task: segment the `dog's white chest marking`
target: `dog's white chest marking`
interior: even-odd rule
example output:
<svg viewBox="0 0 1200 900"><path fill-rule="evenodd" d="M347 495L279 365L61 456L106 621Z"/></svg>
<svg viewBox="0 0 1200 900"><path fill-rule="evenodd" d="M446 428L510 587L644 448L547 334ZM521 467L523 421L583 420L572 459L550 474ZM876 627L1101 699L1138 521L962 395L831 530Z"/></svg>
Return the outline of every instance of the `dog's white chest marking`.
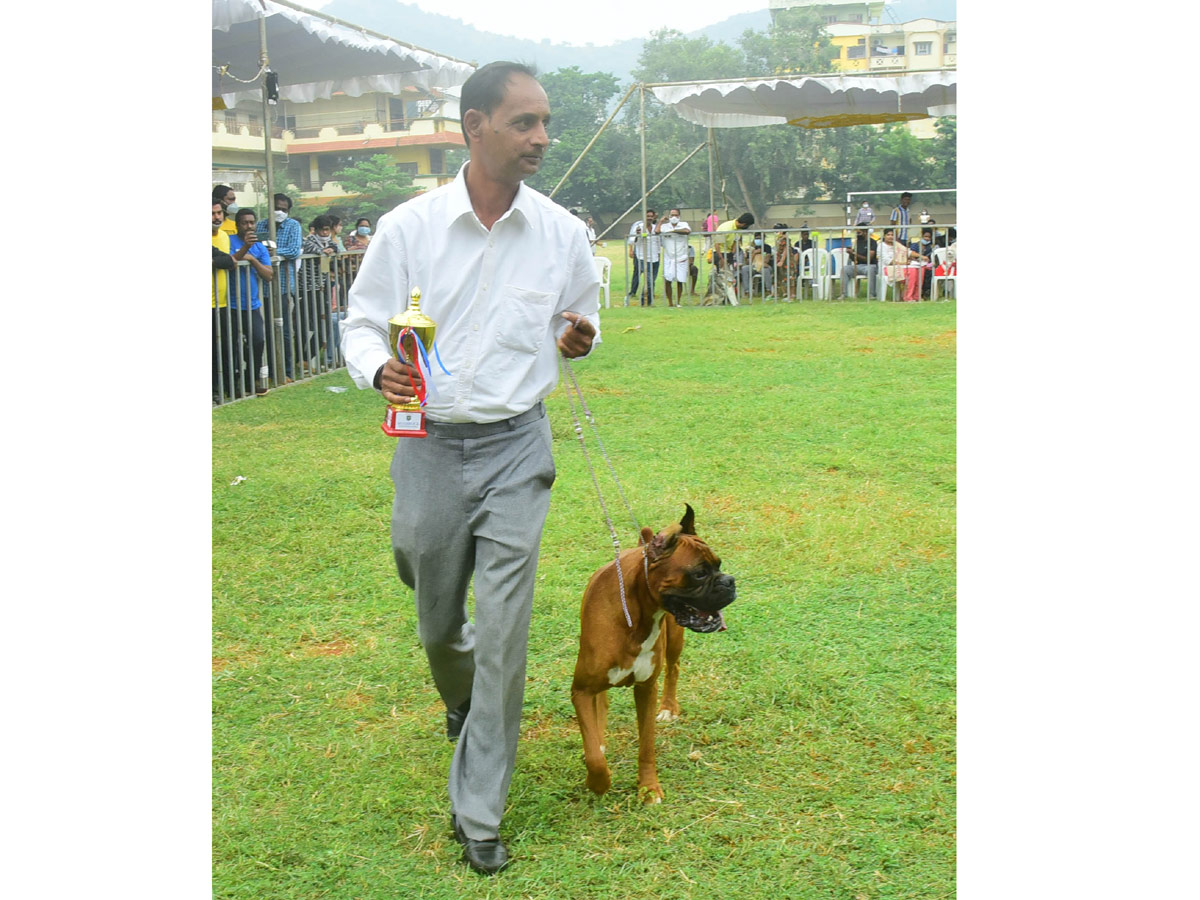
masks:
<svg viewBox="0 0 1200 900"><path fill-rule="evenodd" d="M653 672L653 652L660 633L661 621L665 611L660 609L654 615L651 631L641 646L640 650L631 667L627 668L614 667L609 670L608 675L610 685L616 685L633 673L636 682L645 682Z"/></svg>

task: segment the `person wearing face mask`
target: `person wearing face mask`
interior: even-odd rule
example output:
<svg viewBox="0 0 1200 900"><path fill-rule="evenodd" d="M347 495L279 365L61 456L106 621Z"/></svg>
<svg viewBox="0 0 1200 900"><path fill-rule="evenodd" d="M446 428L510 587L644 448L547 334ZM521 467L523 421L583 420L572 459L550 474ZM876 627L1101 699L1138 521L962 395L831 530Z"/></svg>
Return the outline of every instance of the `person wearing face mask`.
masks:
<svg viewBox="0 0 1200 900"><path fill-rule="evenodd" d="M689 276L688 236L691 232L690 225L681 219L679 208L671 208L667 219L657 225L656 231L661 237L661 243L664 289L668 307L681 306L684 288ZM673 297L673 285L677 285L677 304Z"/></svg>
<svg viewBox="0 0 1200 900"><path fill-rule="evenodd" d="M296 289L296 272L302 249L302 241L299 221L290 217L292 202L288 196L282 193L276 193L273 198L274 207L272 215L276 225L276 248L275 258L279 265L279 279L282 310L285 366L285 378L287 383L294 381L294 366L293 323ZM269 234L269 222L265 218L257 223L256 232L262 240ZM271 378L276 379L273 354L267 354Z"/></svg>
<svg viewBox="0 0 1200 900"><path fill-rule="evenodd" d="M916 271L910 269L908 288L905 299L909 301L917 301L919 292L920 299L929 299L932 280L932 274L933 236L932 229L923 227L920 240L910 246L912 262L917 264Z"/></svg>
<svg viewBox="0 0 1200 900"><path fill-rule="evenodd" d="M354 251L365 250L369 244L372 231L371 220L365 217L360 217L356 222L356 226L354 232L345 240L345 249L348 251Z"/></svg>
<svg viewBox="0 0 1200 900"><path fill-rule="evenodd" d="M235 222L235 215L239 208L236 203L236 194L228 185L221 184L213 187L212 192L213 203L220 203L225 217L220 230L231 238L237 234Z"/></svg>
<svg viewBox="0 0 1200 900"><path fill-rule="evenodd" d="M331 363L331 344L327 339L330 332L334 333L333 343L339 343L336 318L329 325L331 302L331 266L337 254L334 233L334 217L326 215L316 216L310 225L312 233L305 237L302 247L304 256L312 255L317 258L302 259L301 280L300 284L302 300L306 303L307 321L315 324L320 343L326 346L326 362ZM309 355L314 355L310 346Z"/></svg>

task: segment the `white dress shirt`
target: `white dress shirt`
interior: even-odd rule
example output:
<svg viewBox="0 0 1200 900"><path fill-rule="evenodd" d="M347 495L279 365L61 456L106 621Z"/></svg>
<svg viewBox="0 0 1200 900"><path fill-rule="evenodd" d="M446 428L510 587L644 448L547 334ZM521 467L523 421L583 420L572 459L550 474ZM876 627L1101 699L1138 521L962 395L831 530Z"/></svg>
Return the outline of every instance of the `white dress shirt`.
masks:
<svg viewBox="0 0 1200 900"><path fill-rule="evenodd" d="M661 239L657 234L651 234L644 221L639 220L631 226L628 241L634 248L636 258L641 260L645 251L649 261L654 262L659 260Z"/></svg>
<svg viewBox="0 0 1200 900"><path fill-rule="evenodd" d="M430 351L432 377L426 400L426 416L433 422L494 422L523 413L553 391L558 379L557 337L571 324L559 314L566 310L585 315L597 331L592 347L600 342L598 309L599 281L582 221L546 197L521 183L510 208L488 231L473 212L465 180L466 164L452 183L410 199L382 217L348 295L349 311L341 325L342 347L351 377L360 388L373 388L374 376L390 355L387 321L407 308L411 288L420 287L420 309L436 322L435 342L448 377Z"/></svg>

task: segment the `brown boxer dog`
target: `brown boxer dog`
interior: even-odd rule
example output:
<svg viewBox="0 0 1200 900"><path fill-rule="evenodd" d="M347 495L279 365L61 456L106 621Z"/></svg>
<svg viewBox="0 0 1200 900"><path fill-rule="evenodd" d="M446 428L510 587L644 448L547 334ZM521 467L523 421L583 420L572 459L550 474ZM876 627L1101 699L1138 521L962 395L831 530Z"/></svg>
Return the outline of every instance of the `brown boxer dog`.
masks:
<svg viewBox="0 0 1200 900"><path fill-rule="evenodd" d="M676 691L685 628L702 634L726 629L720 610L736 599L735 578L720 572L720 560L694 530L694 511L688 504L682 520L656 534L643 527L640 546L623 552L619 558L632 629L622 610L616 560L599 569L590 579L582 600L580 647L571 689L583 739L588 788L599 795L610 789L611 779L603 745L609 703L607 691L610 687L634 685L639 743L638 792L645 803L660 803L664 794L658 782L654 744L658 677L665 659L667 671L659 720L672 721L680 715Z"/></svg>

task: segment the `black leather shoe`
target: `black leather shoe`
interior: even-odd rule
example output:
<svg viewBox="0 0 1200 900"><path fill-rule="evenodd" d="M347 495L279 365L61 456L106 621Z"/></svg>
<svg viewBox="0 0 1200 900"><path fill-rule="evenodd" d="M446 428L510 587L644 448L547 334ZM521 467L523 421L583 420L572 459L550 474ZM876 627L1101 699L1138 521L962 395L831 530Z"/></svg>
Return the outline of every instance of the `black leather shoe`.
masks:
<svg viewBox="0 0 1200 900"><path fill-rule="evenodd" d="M488 840L476 840L467 838L458 825L456 816L452 814L452 824L456 839L464 847L463 859L475 871L488 875L496 874L506 868L510 862L506 846L499 838Z"/></svg>
<svg viewBox="0 0 1200 900"><path fill-rule="evenodd" d="M464 724L470 709L471 702L469 697L465 702L458 707L452 710L448 710L446 714L446 731L448 739L452 742L456 742L460 735Z"/></svg>

